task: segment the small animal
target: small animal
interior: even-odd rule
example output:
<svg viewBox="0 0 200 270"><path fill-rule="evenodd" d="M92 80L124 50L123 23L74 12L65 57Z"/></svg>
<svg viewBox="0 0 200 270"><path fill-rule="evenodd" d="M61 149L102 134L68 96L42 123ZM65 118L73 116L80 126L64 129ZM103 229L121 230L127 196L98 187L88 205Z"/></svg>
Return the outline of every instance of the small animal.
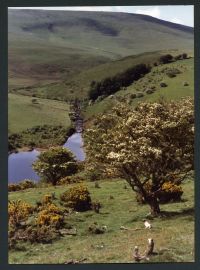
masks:
<svg viewBox="0 0 200 270"><path fill-rule="evenodd" d="M151 229L152 227L152 225L146 220L144 220L144 223L145 229Z"/></svg>

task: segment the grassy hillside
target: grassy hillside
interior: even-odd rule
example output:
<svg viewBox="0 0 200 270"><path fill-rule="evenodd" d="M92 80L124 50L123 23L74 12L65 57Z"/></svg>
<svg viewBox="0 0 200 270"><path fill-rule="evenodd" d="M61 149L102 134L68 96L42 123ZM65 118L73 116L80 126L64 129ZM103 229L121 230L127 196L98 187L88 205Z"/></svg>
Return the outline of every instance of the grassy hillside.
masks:
<svg viewBox="0 0 200 270"><path fill-rule="evenodd" d="M138 245L141 252L145 251L148 238L153 238L155 242L155 251L159 254L151 257L150 262L190 262L194 261L194 204L193 200L194 192L194 185L193 180L188 180L183 186L184 193L183 198L183 202L161 205L161 210L167 211L168 215L166 217L156 218L151 221L153 228L149 230L144 229L143 220L149 211L148 205L138 205L135 200L135 195L130 188L124 189L125 182L121 180L99 182L101 188L95 188L93 183L87 183L92 199L100 201L102 204L99 215L93 211L74 213L66 217L66 222L74 228L77 228L77 236L65 236L51 244L32 244L25 243L20 245L18 250L10 251L9 256L9 263L14 264L19 264L23 263L32 264L61 264L68 260L73 259L78 260L86 257L86 263L129 263L133 262L132 254L134 246ZM32 204L39 200L46 194L55 193L58 199L60 194L70 187L54 187L35 189L31 189L23 191L13 192L8 195L10 200L22 199ZM94 223L95 222L101 225L106 225L109 229L103 234L97 234L91 235L88 231L88 226ZM120 230L121 225L134 230ZM54 203L59 204L59 199ZM113 195L113 199L109 198Z"/></svg>
<svg viewBox="0 0 200 270"><path fill-rule="evenodd" d="M148 16L136 14L104 12L92 12L70 11L54 11L16 10L9 10L9 38L11 42L19 41L19 37L25 38L26 41L37 42L43 42L65 47L76 48L90 52L91 54L108 56L114 59L133 54L161 49L172 49L176 48L187 49L192 49L193 43L193 28L164 21Z"/></svg>
<svg viewBox="0 0 200 270"><path fill-rule="evenodd" d="M89 118L95 114L104 112L108 110L116 103L116 99L123 98L127 101L134 107L138 102L147 101L155 101L163 97L167 100L177 100L182 97L189 96L194 96L194 58L189 58L191 59L182 60L168 64L163 65L152 68L151 72L142 78L131 85L125 90L118 91L111 100L110 96L106 98L103 101L94 103L92 106L87 107L85 114L86 118ZM168 69L177 69L181 72L173 78L169 78L167 74L166 75ZM147 94L145 91L151 87L155 87L155 92L151 94ZM132 94L136 94L141 93L144 95L143 97L131 99ZM164 82L167 84L167 87L161 87L159 83ZM184 86L184 82L188 82L188 86Z"/></svg>
<svg viewBox="0 0 200 270"><path fill-rule="evenodd" d="M59 101L48 100L42 99L37 98L37 102L33 104L32 100L33 98L21 95L9 94L8 97L8 107L9 105L8 114L9 121L8 123L9 133L19 132L37 125L45 125L43 124L52 125L62 125L67 128L70 124L70 120L68 115L69 107L67 103Z"/></svg>
<svg viewBox="0 0 200 270"><path fill-rule="evenodd" d="M158 50L172 49L193 50L193 30L192 28L164 21L147 16L134 14L102 12L54 11L16 10L9 10L8 14L9 62L9 89L23 88L29 86L38 86L65 80L66 84L47 86L44 91L48 90L59 94L66 91L65 88L77 91L82 85L77 82L76 78L77 74L81 72L107 62L122 58L131 55ZM88 75L84 73L80 76L81 83L85 81L91 72L90 70ZM26 95L29 92L25 90Z"/></svg>
<svg viewBox="0 0 200 270"><path fill-rule="evenodd" d="M162 51L150 52L137 55L130 56L116 60L111 61L97 66L92 68L84 68L80 73L72 75L68 78L65 78L63 82L48 84L41 86L36 86L32 87L15 89L13 92L21 93L27 95L35 95L39 97L45 98L58 99L69 99L78 97L81 98L88 98L88 92L92 81L100 81L108 77L111 77L119 73L123 72L129 68L141 63L153 65L154 62L158 62L161 55L168 53L170 53L173 55L177 55L184 51L176 50L170 50L166 51ZM191 51L190 55L193 55Z"/></svg>

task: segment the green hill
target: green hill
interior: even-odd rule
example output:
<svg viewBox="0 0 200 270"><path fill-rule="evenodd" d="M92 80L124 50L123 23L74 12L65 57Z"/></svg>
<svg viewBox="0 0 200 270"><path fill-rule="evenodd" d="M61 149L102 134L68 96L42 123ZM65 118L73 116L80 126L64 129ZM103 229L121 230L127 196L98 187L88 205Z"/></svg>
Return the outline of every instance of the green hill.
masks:
<svg viewBox="0 0 200 270"><path fill-rule="evenodd" d="M9 89L15 89L20 87L38 85L43 85L64 80L68 82L71 78L81 72L107 62L119 59L127 56L132 55L159 50L174 49L189 50L193 50L193 29L188 27L168 22L144 15L120 13L101 12L58 11L14 10L9 10L8 14L9 46Z"/></svg>
<svg viewBox="0 0 200 270"><path fill-rule="evenodd" d="M117 100L122 100L128 102L131 106L136 106L138 102L147 101L155 101L161 98L165 98L167 100L174 100L179 99L183 97L189 96L194 97L194 58L187 59L178 61L163 65L157 66L152 68L151 72L132 84L124 90L119 91L112 97L107 97L101 101L97 101L90 106L88 106L85 115L86 118L90 118L96 114L105 112L115 105ZM171 70L178 70L179 72L175 77L171 78L169 77L168 72ZM161 82L165 82L167 86L165 87L160 87ZM153 89L152 93L148 94L146 91L150 90ZM184 86L184 83L189 84Z"/></svg>

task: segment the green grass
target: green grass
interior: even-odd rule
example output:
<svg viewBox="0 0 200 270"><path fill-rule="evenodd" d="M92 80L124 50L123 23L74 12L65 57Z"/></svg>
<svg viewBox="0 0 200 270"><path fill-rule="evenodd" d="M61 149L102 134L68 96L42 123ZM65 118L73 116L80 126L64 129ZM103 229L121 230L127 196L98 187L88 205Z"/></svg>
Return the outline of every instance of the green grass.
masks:
<svg viewBox="0 0 200 270"><path fill-rule="evenodd" d="M29 95L34 93L39 97L56 99L56 97L65 98L75 97L78 95L82 98L86 97L91 80L100 80L121 71L137 62L137 57L130 55L136 55L159 50L167 51L168 52L175 49L191 53L193 49L193 32L192 28L177 25L147 16L136 14L101 12L56 11L22 10L9 10L8 14L9 62L9 91ZM145 58L150 57L146 53Z"/></svg>
<svg viewBox="0 0 200 270"><path fill-rule="evenodd" d="M194 184L193 180L187 180L183 186L184 193L183 198L183 202L161 205L161 210L171 212L170 216L165 218L156 218L151 221L153 227L152 230L145 230L142 220L149 211L148 205L138 205L135 200L135 195L130 188L124 189L124 180L100 181L100 188L95 188L93 183L86 183L91 194L92 200L98 200L103 204L99 214L91 211L76 214L74 213L66 218L66 222L77 228L77 236L66 236L50 244L22 244L23 249L9 252L9 263L14 264L57 264L61 264L68 260L73 259L77 260L83 258L87 258L87 263L133 263L132 254L135 245L139 246L142 253L145 250L148 238L153 238L155 242L155 251L159 254L150 258L150 262L194 262ZM18 192L13 192L8 195L10 200L22 199L32 204L41 199L44 194L55 192L58 199L60 194L70 187L54 187L31 189ZM93 222L97 222L101 225L106 225L109 229L105 234L97 235L92 235L86 230ZM124 231L120 230L120 226L124 226L133 229L140 228L137 231L131 230ZM111 194L114 199L109 199ZM57 199L56 204L60 203ZM104 248L100 248L101 244Z"/></svg>
<svg viewBox="0 0 200 270"><path fill-rule="evenodd" d="M183 97L189 96L194 97L194 58L178 61L172 63L159 66L152 68L151 72L136 82L131 85L125 90L118 91L114 96L117 97L124 97L126 100L130 94L138 93L144 93L144 94L144 97L133 99L131 104L134 108L139 102L146 101L156 101L162 97L168 101L173 100L177 100ZM91 106L88 106L85 113L85 117L88 119L99 113L103 113L110 109L115 103L115 98L111 99L108 97L103 100L103 101L95 103ZM173 78L169 78L166 74L160 71L165 68L176 68L180 70L182 74L177 74L177 76ZM152 86L156 86L156 91L152 94L147 95L142 91ZM160 82L162 81L166 82L168 86L164 88L160 87ZM189 85L187 86L183 86L183 82L187 81Z"/></svg>
<svg viewBox="0 0 200 270"><path fill-rule="evenodd" d="M103 56L115 59L130 55L137 54L149 51L178 48L185 49L193 49L193 33L192 28L181 26L171 23L164 22L158 19L147 16L137 14L102 12L61 11L15 10L9 10L9 39L12 43L19 41L20 36L22 48L24 43L42 43L47 46L51 45L55 46L73 48L96 55Z"/></svg>
<svg viewBox="0 0 200 270"><path fill-rule="evenodd" d="M21 95L9 94L8 97L8 116L9 120L8 125L9 129L9 133L16 133L32 127L38 125L45 125L43 124L52 125L62 125L66 127L70 126L70 120L68 115L69 109L69 105L65 102L43 99L37 98L38 104L33 104L32 101L33 98L31 97Z"/></svg>

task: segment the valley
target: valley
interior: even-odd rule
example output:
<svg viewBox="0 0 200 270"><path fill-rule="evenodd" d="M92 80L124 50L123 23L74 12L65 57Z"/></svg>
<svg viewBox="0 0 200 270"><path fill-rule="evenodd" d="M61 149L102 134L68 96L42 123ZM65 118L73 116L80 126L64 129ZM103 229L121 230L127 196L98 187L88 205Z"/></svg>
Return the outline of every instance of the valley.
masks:
<svg viewBox="0 0 200 270"><path fill-rule="evenodd" d="M155 242L155 252L148 254L142 262L146 263L179 262L194 262L194 256L194 141L194 117L193 113L194 85L194 29L190 27L165 21L145 15L116 12L62 11L36 10L8 10L8 118L9 172L8 186L9 194L9 264L70 264L82 262L91 263L138 263L133 254L134 247L138 245L140 252L146 254L147 240L151 237ZM152 225L152 229L145 229L143 222L147 219Z"/></svg>

